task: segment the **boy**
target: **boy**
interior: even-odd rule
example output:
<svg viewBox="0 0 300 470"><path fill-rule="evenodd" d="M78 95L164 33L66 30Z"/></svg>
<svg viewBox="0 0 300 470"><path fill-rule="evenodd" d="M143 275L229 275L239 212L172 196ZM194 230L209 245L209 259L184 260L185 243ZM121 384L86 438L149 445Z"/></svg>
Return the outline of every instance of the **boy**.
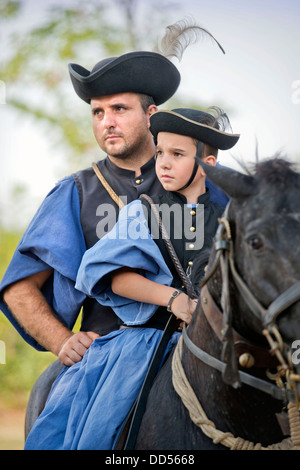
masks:
<svg viewBox="0 0 300 470"><path fill-rule="evenodd" d="M205 185L205 173L195 157L202 159L206 164L216 165L218 149L229 149L238 141L239 135L228 134L218 129L220 117L225 118L219 109L217 117L194 109L178 109L171 111L158 111L150 117L150 129L157 143L156 160L156 173L166 192L153 198L153 202L161 209L164 220L164 207L167 216L169 236L184 269L193 277L196 286L203 275L203 268L193 274L194 261L201 253L210 249L212 242L223 208L217 204L210 201ZM115 230L84 255L77 279L77 287L88 295L106 297L101 300L107 302L114 308L120 301L120 297L156 306L167 307L174 292L174 288L180 288L182 284L166 251L162 238L152 231L150 245L156 243L172 275L172 287L163 285L135 270L148 268L135 266L136 262L132 246L129 256L127 252L132 241L128 244L128 239L132 238L128 230L134 220L138 222L138 228L144 223L143 213L146 213L146 221L150 232L154 225L151 210L148 203L143 200L133 202L126 207ZM171 311L182 320L189 324L195 306L184 292L179 292L172 302ZM136 254L142 253L145 242L140 233L140 244L134 234ZM162 330L167 320L166 314L162 325L162 310L154 315ZM131 318L123 318L119 308L118 313L126 324L136 324L131 310ZM106 290L106 273L111 273L111 291ZM144 324L145 316L139 318L138 324ZM111 257L113 247L113 259L107 259L105 252ZM152 320L146 326L155 324L151 315ZM190 221L191 225L187 227L185 221ZM138 207L144 205L144 212ZM120 259L126 267L122 267ZM172 213L167 209L172 207ZM126 236L126 242L121 241Z"/></svg>

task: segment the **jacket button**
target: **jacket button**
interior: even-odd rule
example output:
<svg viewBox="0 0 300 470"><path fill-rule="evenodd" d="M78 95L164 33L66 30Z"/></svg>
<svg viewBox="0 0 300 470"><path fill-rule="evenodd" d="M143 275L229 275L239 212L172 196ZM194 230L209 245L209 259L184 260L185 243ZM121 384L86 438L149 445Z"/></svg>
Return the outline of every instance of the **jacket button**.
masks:
<svg viewBox="0 0 300 470"><path fill-rule="evenodd" d="M190 212L190 216L191 215L193 216L197 214L196 213L194 210L191 210Z"/></svg>
<svg viewBox="0 0 300 470"><path fill-rule="evenodd" d="M139 179L138 178L135 182L137 183L135 184L139 184L137 185L141 184L141 180Z"/></svg>
<svg viewBox="0 0 300 470"><path fill-rule="evenodd" d="M191 243L191 244L188 245L189 250L190 249L194 249L195 247L195 245Z"/></svg>
<svg viewBox="0 0 300 470"><path fill-rule="evenodd" d="M191 226L190 229L191 232L195 232L196 228L195 230L195 227Z"/></svg>
<svg viewBox="0 0 300 470"><path fill-rule="evenodd" d="M188 264L188 266L193 266L193 261L189 261Z"/></svg>

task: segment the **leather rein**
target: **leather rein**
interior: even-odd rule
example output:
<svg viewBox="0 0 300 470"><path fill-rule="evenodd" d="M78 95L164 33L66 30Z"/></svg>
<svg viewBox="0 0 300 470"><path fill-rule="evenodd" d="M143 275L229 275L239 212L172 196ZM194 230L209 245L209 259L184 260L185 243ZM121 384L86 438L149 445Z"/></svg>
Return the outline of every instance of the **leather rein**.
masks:
<svg viewBox="0 0 300 470"><path fill-rule="evenodd" d="M215 239L216 256L211 267L200 284L201 290L200 300L203 311L210 325L224 345L223 351L229 348L229 356L235 355L231 362L236 364L236 370L232 370L232 364L215 358L194 344L188 335L188 328L183 328L183 340L187 347L195 356L208 365L221 372L223 376L223 380L236 388L243 383L262 391L279 400L299 401L296 385L300 380L300 376L295 374L290 352L286 355L286 349L282 340L276 324L278 316L300 299L300 282L295 283L272 302L268 308L264 308L250 290L238 273L235 266L233 244L228 216L229 202L223 216L219 221L219 225ZM252 312L262 325L263 333L270 345L271 349L255 345L239 335L231 326L231 317L229 295L229 272L231 273L234 284ZM222 281L221 311L214 302L207 287L207 283L219 266L221 267ZM239 362L244 368L253 367L263 367L267 369L277 367L278 374L267 374L271 379L276 380L276 385L258 378L238 369L236 356L239 358ZM281 379L285 375L286 385Z"/></svg>

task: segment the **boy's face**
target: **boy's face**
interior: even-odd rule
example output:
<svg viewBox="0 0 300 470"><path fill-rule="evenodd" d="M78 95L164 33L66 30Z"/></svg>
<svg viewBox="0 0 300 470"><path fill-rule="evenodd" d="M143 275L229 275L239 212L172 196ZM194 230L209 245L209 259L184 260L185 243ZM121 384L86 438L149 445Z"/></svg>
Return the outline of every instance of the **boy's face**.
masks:
<svg viewBox="0 0 300 470"><path fill-rule="evenodd" d="M183 187L188 181L192 173L195 161L195 157L197 148L195 142L191 137L165 132L159 132L157 137L156 168L156 172L159 179L164 188L168 191L176 191Z"/></svg>

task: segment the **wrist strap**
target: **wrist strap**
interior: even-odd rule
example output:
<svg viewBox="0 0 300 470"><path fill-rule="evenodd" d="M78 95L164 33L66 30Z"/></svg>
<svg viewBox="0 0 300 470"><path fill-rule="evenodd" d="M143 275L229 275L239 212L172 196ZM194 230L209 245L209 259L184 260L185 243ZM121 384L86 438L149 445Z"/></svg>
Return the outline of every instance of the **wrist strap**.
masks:
<svg viewBox="0 0 300 470"><path fill-rule="evenodd" d="M167 310L169 312L173 313L171 309L172 304L176 297L182 293L182 291L178 289L176 290L175 290L172 294L170 299L168 303Z"/></svg>

